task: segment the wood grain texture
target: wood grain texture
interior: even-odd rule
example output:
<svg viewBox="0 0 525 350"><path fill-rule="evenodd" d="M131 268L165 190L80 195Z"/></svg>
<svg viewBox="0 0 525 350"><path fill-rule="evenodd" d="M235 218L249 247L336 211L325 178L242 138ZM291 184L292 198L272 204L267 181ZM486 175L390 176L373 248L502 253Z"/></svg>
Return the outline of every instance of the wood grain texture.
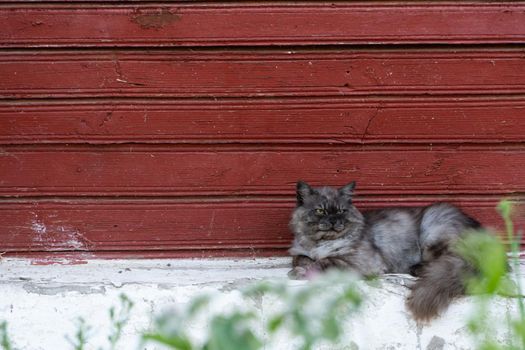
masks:
<svg viewBox="0 0 525 350"><path fill-rule="evenodd" d="M1 47L19 47L142 46L278 45L360 44L409 43L523 43L525 39L525 5L520 2L446 2L442 3L426 2L379 2L338 2L331 5L324 3L308 3L291 5L287 3L245 3L156 5L84 6L79 4L49 5L44 10L33 5L0 7L0 21L4 24L0 34Z"/></svg>
<svg viewBox="0 0 525 350"><path fill-rule="evenodd" d="M83 52L70 51L48 52L44 51L12 52L0 52L0 98L87 97L215 97L311 96L444 94L525 94L525 57L522 50L503 49L499 50L407 50L291 51L274 50L258 51L119 51L108 52L92 51Z"/></svg>
<svg viewBox="0 0 525 350"><path fill-rule="evenodd" d="M115 253L119 256L155 256L169 257L215 255L226 252L235 254L263 254L267 252L285 254L292 237L287 227L290 213L293 208L293 202L287 199L282 201L270 200L252 200L221 202L150 201L114 200L81 201L77 200L57 201L5 201L0 204L0 219L2 250L8 252L75 252ZM502 224L494 209L497 199L490 197L456 197L451 198L443 197L408 197L376 198L356 197L356 204L361 210L379 208L386 205L409 206L421 206L435 201L451 199L468 213L476 217L486 225L499 228ZM518 211L515 216L517 227L522 228L525 222L522 211Z"/></svg>
<svg viewBox="0 0 525 350"><path fill-rule="evenodd" d="M291 239L287 225L293 202L295 181L302 179L316 185L342 185L352 180L358 180L357 206L366 209L388 206L418 206L437 201L452 201L487 225L502 227L494 207L501 196L510 196L519 203L525 202L525 58L521 45L525 44L525 2L450 1L266 2L177 1L172 3L57 0L0 1L0 178L0 251L16 256L121 257L185 257L285 255ZM525 211L517 209L516 228L524 229Z"/></svg>
<svg viewBox="0 0 525 350"><path fill-rule="evenodd" d="M105 144L118 143L166 143L177 144L200 143L266 144L335 143L375 144L388 143L496 143L525 141L525 98L457 98L412 98L370 98L278 99L220 100L216 101L156 100L60 102L0 103L0 143L7 144L73 143Z"/></svg>
<svg viewBox="0 0 525 350"><path fill-rule="evenodd" d="M525 179L522 166L525 162L525 150L520 146L469 147L465 146L436 146L404 147L400 146L368 147L338 145L309 147L236 147L186 147L126 145L94 148L88 146L68 147L5 147L0 155L0 194L7 196L92 196L141 195L145 196L248 195L292 195L296 179L302 179L317 184L344 184L352 180L358 180L360 192L364 194L428 194L463 193L476 194L491 193L500 195L525 192Z"/></svg>

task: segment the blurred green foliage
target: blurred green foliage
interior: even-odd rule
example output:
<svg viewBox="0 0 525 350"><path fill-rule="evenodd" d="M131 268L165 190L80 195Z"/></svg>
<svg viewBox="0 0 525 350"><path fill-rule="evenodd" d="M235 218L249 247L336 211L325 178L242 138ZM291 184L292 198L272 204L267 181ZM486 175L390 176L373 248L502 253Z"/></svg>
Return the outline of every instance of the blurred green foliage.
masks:
<svg viewBox="0 0 525 350"><path fill-rule="evenodd" d="M472 232L468 234L459 243L457 248L459 253L469 261L475 269L476 273L474 277L470 277L467 282L468 292L477 295L477 303L475 311L468 322L468 327L473 336L477 350L525 350L525 315L520 277L519 247L521 240L521 234L517 234L514 230L512 215L514 208L512 202L503 199L498 205L497 209L504 221L505 225L507 242L510 246L510 265L507 256L506 246L502 240L495 235L485 232ZM498 340L496 326L499 326L499 321L494 319L490 312L491 304L497 296L502 296L514 298L518 311L518 315L513 315L507 310L505 331L506 331L505 341ZM512 272L508 273L512 266Z"/></svg>
<svg viewBox="0 0 525 350"><path fill-rule="evenodd" d="M296 339L299 349L310 350L316 344L323 341L333 343L338 340L343 331L344 320L352 315L361 306L362 296L357 289L355 276L346 272L334 271L323 275L311 281L298 283L289 281L264 281L253 284L243 290L241 296L247 301L267 297L278 303L277 312L270 316L267 322L263 322L258 313L253 310L232 310L227 313L212 316L206 338L203 342L194 341L188 331L188 325L203 313L207 313L207 306L212 301L212 297L202 296L195 299L183 310L173 310L158 318L152 331L143 335L144 342L155 342L177 350L257 350L270 343L271 337L283 329ZM256 332L257 325L260 329L262 324L262 331Z"/></svg>
<svg viewBox="0 0 525 350"><path fill-rule="evenodd" d="M4 321L0 323L0 346L1 344L3 350L13 350L12 344L9 338L7 330L7 323L8 322Z"/></svg>

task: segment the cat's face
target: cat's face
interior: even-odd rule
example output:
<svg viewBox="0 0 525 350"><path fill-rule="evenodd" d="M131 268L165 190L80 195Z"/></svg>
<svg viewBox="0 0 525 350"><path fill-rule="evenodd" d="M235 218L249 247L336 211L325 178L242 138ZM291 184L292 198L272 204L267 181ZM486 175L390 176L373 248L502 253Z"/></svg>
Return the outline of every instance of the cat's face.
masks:
<svg viewBox="0 0 525 350"><path fill-rule="evenodd" d="M303 182L297 182L297 207L292 216L291 227L295 234L305 235L312 240L331 240L339 238L349 234L357 233L359 228L363 226L363 217L359 211L352 205L352 197L355 186L355 181L339 189L329 187L313 188Z"/></svg>

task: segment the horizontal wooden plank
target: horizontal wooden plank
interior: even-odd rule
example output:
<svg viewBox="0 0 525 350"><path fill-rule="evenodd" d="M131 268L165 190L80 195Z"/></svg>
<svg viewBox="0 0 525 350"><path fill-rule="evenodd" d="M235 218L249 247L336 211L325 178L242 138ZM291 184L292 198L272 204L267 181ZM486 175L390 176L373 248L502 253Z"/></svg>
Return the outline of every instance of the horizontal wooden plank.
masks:
<svg viewBox="0 0 525 350"><path fill-rule="evenodd" d="M246 203L222 204L215 203L205 204L186 203L180 204L162 204L140 203L107 204L95 202L91 204L73 203L65 204L55 203L32 206L32 204L0 204L0 222L5 225L2 229L0 250L6 251L13 250L129 250L137 249L138 245L143 245L139 250L186 250L236 248L282 248L288 246L289 234L285 231L286 224L268 236L267 221L252 221L262 212L267 211L271 215L282 211L281 218L285 216L285 210L268 205L250 205Z"/></svg>
<svg viewBox="0 0 525 350"><path fill-rule="evenodd" d="M291 200L278 201L272 200L235 201L229 202L198 202L112 200L108 201L24 201L0 203L0 252L72 251L83 252L116 252L121 256L179 256L215 254L221 251L227 251L229 255L245 254L247 250L257 254L280 251L284 254L290 243L292 236L287 226L293 204ZM480 219L486 225L502 228L502 223L495 210L497 199L493 197L455 197L454 202L458 204L468 213ZM439 200L446 200L446 197L365 198L357 196L356 205L362 209L373 209L389 205L402 206L420 206ZM522 211L518 210L515 215L517 228L522 228L525 222Z"/></svg>
<svg viewBox="0 0 525 350"><path fill-rule="evenodd" d="M379 2L297 3L247 3L153 5L138 5L134 4L103 6L74 4L66 5L48 5L44 8L33 5L5 5L0 8L0 20L3 24L3 29L0 33L0 46L7 47L152 46L266 45L289 45L401 43L525 43L525 4L518 2L505 2L489 3L484 1L472 2L419 3L410 1L400 2Z"/></svg>
<svg viewBox="0 0 525 350"><path fill-rule="evenodd" d="M30 4L33 5L39 5L52 3L57 4L80 3L86 3L86 0L1 0L0 4L5 5L10 5L15 2L18 5L22 5L26 6ZM185 2L190 3L203 2L212 4L217 3L226 2L223 0L176 0L177 3ZM89 0L89 3L115 3L115 5L119 5L123 0ZM159 0L128 0L125 2L130 3L148 2L151 3L159 3ZM276 2L285 2L288 0L270 0ZM174 3L174 1L170 3Z"/></svg>
<svg viewBox="0 0 525 350"><path fill-rule="evenodd" d="M452 98L410 98L380 99L370 98L284 99L232 101L132 101L52 103L43 102L24 104L0 103L0 143L6 144L39 143L88 143L95 144L135 142L152 143L365 143L422 143L525 142L525 98Z"/></svg>
<svg viewBox="0 0 525 350"><path fill-rule="evenodd" d="M396 94L521 94L525 93L525 59L522 50L443 50L436 50L290 51L275 50L257 51L141 51L87 52L69 51L51 52L47 51L0 52L0 98L82 97L164 97L299 96L323 96Z"/></svg>
<svg viewBox="0 0 525 350"><path fill-rule="evenodd" d="M427 194L462 193L478 194L485 193L499 194L525 192L525 179L521 164L525 164L525 149L523 145L482 147L436 146L404 147L400 146L370 147L337 145L312 147L298 146L262 148L258 146L198 147L124 145L120 147L41 147L4 147L0 157L0 195L10 196L61 195L73 196L94 195L109 196L120 195L169 196L274 194L291 195L296 181L302 179L318 184L342 184L351 180L358 180L360 192L364 194L407 193Z"/></svg>

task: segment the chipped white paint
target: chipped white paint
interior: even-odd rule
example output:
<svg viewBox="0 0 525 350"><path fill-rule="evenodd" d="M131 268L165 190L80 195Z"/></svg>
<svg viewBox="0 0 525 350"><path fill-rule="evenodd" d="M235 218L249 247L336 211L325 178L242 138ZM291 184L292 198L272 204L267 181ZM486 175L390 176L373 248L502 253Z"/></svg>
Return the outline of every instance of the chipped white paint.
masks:
<svg viewBox="0 0 525 350"><path fill-rule="evenodd" d="M36 234L40 236L46 233L47 231L47 227L42 223L38 221L33 221L32 225L32 229Z"/></svg>
<svg viewBox="0 0 525 350"><path fill-rule="evenodd" d="M108 309L117 304L119 294L124 293L136 303L131 320L124 332L124 337L119 349L138 349L139 334L151 324L151 316L171 307L184 304L192 297L203 292L213 292L220 295L218 302L213 308L217 312L231 310L233 305L239 305L238 288L252 281L267 278L285 278L291 262L286 258L269 258L265 259L211 260L94 260L82 265L58 265L36 266L26 260L4 259L0 261L0 318L8 321L12 337L19 350L71 350L65 338L66 334L72 335L75 330L75 319L82 316L93 328L88 349L97 349L101 346L107 347ZM464 322L472 312L474 298L463 298L454 303L442 317L425 326L418 326L405 311L404 300L408 292L406 285L407 277L391 276L383 279L380 285L361 283L367 298L361 313L348 324L344 342L346 346L337 349L427 349L431 350L450 349L471 349L472 345ZM253 300L250 306L255 307L266 317L280 307L279 302L267 295L258 300ZM514 301L510 299L497 299L493 305L492 312L503 326L505 309L514 309ZM282 333L270 349L293 349L293 339ZM202 327L195 324L194 331L202 336ZM150 346L139 349L160 349ZM328 345L320 349L335 349ZM293 281L300 286L303 281ZM502 329L498 337L505 335Z"/></svg>
<svg viewBox="0 0 525 350"><path fill-rule="evenodd" d="M31 221L31 227L33 234L32 242L39 245L44 249L48 248L53 250L62 249L84 251L88 250L89 248L86 244L86 240L80 232L75 228L68 225L47 225L33 213L34 217Z"/></svg>
<svg viewBox="0 0 525 350"><path fill-rule="evenodd" d="M34 242L39 243L43 243L45 242L47 238L45 236L47 232L47 228L45 224L37 218L36 218L32 220L31 228L34 234L33 239Z"/></svg>
<svg viewBox="0 0 525 350"><path fill-rule="evenodd" d="M84 241L84 238L80 232L74 228L66 226L60 226L57 230L61 233L60 237L63 238L60 240L61 244L64 248L76 250L89 250Z"/></svg>

